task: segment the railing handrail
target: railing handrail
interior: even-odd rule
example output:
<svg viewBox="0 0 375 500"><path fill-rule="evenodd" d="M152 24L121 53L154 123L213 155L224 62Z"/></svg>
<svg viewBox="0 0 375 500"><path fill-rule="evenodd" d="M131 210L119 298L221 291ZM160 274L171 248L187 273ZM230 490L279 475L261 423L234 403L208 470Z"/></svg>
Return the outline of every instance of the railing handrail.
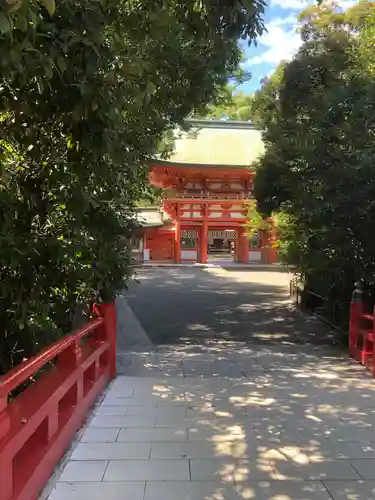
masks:
<svg viewBox="0 0 375 500"><path fill-rule="evenodd" d="M197 193L173 193L175 194L166 195L164 199L229 199L244 200L248 200L252 198L252 195L231 194L226 193L226 194L215 193L211 194Z"/></svg>
<svg viewBox="0 0 375 500"><path fill-rule="evenodd" d="M89 410L110 380L116 376L116 306L114 302L88 306L97 317L46 348L41 352L20 364L0 379L0 476L1 500L36 500L51 476L56 465L63 455L77 430L82 426ZM9 394L26 381L33 381L9 401ZM52 361L53 365L50 370L43 369L47 363ZM81 342L84 337L87 341Z"/></svg>
<svg viewBox="0 0 375 500"><path fill-rule="evenodd" d="M289 289L291 298L294 299L296 306L303 307L313 315L336 330L343 332L343 330L339 324L336 324L336 318L335 314L338 302L330 299L329 297L321 295L305 288L302 290L298 287L303 283L298 280L299 279L295 277L290 281L290 285ZM312 296L322 300L320 306L309 307L306 302L302 303L302 297ZM328 310L328 315L321 314L322 309L326 307L326 302L330 306Z"/></svg>
<svg viewBox="0 0 375 500"><path fill-rule="evenodd" d="M0 389L2 393L1 395L4 396L12 391L27 380L36 373L73 343L85 336L104 322L104 318L100 317L91 321L84 326L76 330L74 334L70 334L46 348L36 355L23 362L14 368L4 376L0 377Z"/></svg>

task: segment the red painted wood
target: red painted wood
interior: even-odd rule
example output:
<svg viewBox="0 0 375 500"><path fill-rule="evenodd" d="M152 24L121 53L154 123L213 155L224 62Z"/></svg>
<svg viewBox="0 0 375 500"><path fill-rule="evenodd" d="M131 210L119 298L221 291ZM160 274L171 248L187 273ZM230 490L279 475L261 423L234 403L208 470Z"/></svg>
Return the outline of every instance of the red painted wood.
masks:
<svg viewBox="0 0 375 500"><path fill-rule="evenodd" d="M349 335L349 353L351 357L356 358L357 333L357 331L362 313L362 309L363 307L361 303L357 302L352 302L350 305L350 312Z"/></svg>
<svg viewBox="0 0 375 500"><path fill-rule="evenodd" d="M181 224L179 219L177 219L175 223L174 242L174 261L178 264L181 260Z"/></svg>
<svg viewBox="0 0 375 500"><path fill-rule="evenodd" d="M208 255L208 227L206 219L205 221L204 219L203 224L201 229L200 248L200 261L203 263L207 263Z"/></svg>
<svg viewBox="0 0 375 500"><path fill-rule="evenodd" d="M104 319L104 323L105 339L109 343L108 356L108 362L110 374L110 377L113 378L116 376L116 308L115 303L111 303L107 304L100 304L100 311Z"/></svg>
<svg viewBox="0 0 375 500"><path fill-rule="evenodd" d="M373 321L374 316L370 314L363 314L360 316L364 319L367 319L371 321Z"/></svg>
<svg viewBox="0 0 375 500"><path fill-rule="evenodd" d="M349 352L350 356L368 368L371 372L373 377L375 377L375 307L372 315L363 312L363 307L362 303L356 302L352 302L350 306L349 342Z"/></svg>
<svg viewBox="0 0 375 500"><path fill-rule="evenodd" d="M115 376L116 314L114 303L99 307L101 316L44 350L38 355L26 361L0 379L0 500L36 500L41 490L47 482L56 464L64 453L77 429L83 422L90 407L111 378ZM8 403L9 393L31 378L38 374L37 380L20 394ZM44 373L39 372L49 362L54 363Z"/></svg>
<svg viewBox="0 0 375 500"><path fill-rule="evenodd" d="M246 224L254 173L249 168L231 168L223 166L207 165L179 165L166 162L158 162L149 166L150 182L162 188L173 188L166 192L166 197L163 203L164 210L175 222L176 229L172 257L176 263L180 261L180 253L178 249L178 228L182 225L194 225L201 228L199 232L200 237L198 257L199 262L206 262L207 258L204 248L205 241L203 228L206 224L207 230L217 226L227 229L240 229ZM261 250L262 262L275 263L277 259L276 236L274 227L271 233L265 236ZM245 230L238 239L236 247L236 260L245 263L249 262L249 239ZM156 242L156 236L151 254L151 260L170 260L157 247L162 246L161 242Z"/></svg>
<svg viewBox="0 0 375 500"><path fill-rule="evenodd" d="M147 240L147 247L150 251L150 259L154 261L169 261L173 260L174 252L174 232L171 231L167 232L161 232L154 231L151 233L149 233Z"/></svg>
<svg viewBox="0 0 375 500"><path fill-rule="evenodd" d="M181 178L185 178L198 181L210 181L227 179L231 182L242 182L247 179L250 180L254 177L254 172L247 168L226 168L222 166L217 166L217 168L211 165L209 169L206 165L197 165L187 167L176 165L167 162L164 164L150 165L150 179L152 183L156 183L160 185L165 185L166 180L175 181L169 185L176 185L177 179Z"/></svg>
<svg viewBox="0 0 375 500"><path fill-rule="evenodd" d="M238 254L238 261L245 264L249 262L249 241L248 237L247 230L246 228L240 228L239 231L239 236L238 240L239 246L237 256Z"/></svg>

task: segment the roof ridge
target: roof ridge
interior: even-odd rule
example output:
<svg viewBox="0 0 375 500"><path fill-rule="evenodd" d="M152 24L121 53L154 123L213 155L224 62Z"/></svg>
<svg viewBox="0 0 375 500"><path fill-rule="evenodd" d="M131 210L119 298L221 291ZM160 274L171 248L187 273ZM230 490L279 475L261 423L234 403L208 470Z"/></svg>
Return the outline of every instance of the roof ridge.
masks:
<svg viewBox="0 0 375 500"><path fill-rule="evenodd" d="M198 127L203 128L208 128L231 129L246 129L261 130L260 128L251 122L247 121L229 120L219 120L199 119L189 118L184 120L185 123L189 125Z"/></svg>

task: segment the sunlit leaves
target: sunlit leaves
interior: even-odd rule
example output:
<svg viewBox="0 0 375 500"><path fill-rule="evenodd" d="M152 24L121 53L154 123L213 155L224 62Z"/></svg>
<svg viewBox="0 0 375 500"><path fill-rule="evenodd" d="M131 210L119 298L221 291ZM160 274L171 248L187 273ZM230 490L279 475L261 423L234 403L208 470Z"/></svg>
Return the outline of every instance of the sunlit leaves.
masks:
<svg viewBox="0 0 375 500"><path fill-rule="evenodd" d="M40 4L44 6L51 16L52 15L53 15L56 9L55 0L39 0Z"/></svg>

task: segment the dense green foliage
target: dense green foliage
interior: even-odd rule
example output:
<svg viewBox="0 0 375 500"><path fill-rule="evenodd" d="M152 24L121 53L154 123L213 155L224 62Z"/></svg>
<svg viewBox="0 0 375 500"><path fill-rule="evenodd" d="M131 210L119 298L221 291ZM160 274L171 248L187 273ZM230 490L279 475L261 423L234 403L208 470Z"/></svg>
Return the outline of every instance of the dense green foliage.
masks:
<svg viewBox="0 0 375 500"><path fill-rule="evenodd" d="M375 2L363 1L345 13L325 6L310 8L300 15L303 45L292 61L282 65L255 96L255 107L263 127L267 151L258 166L254 191L260 211L266 215L279 211L284 217L284 257L307 281L308 287L340 304L348 305L355 280L363 278L372 286L375 282L375 240L371 232L375 222L375 88L374 72L375 16Z"/></svg>
<svg viewBox="0 0 375 500"><path fill-rule="evenodd" d="M0 5L0 315L2 328L0 336L0 372L6 372L9 368L70 328L85 304L91 300L110 300L124 287L131 272L126 242L134 228L134 208L137 200L148 196L146 163L162 145L166 133L192 111L209 102L238 66L241 56L237 43L239 37L253 39L262 31L263 0L245 0L233 3L220 0L172 0L58 0L55 7L54 0L3 0Z"/></svg>
<svg viewBox="0 0 375 500"><path fill-rule="evenodd" d="M252 94L246 94L242 92L236 92L235 87L231 85L227 85L223 89L221 93L216 97L215 101L211 103L204 109L202 114L195 114L194 117L218 120L223 119L245 121L251 121L252 117L252 106L253 98Z"/></svg>

